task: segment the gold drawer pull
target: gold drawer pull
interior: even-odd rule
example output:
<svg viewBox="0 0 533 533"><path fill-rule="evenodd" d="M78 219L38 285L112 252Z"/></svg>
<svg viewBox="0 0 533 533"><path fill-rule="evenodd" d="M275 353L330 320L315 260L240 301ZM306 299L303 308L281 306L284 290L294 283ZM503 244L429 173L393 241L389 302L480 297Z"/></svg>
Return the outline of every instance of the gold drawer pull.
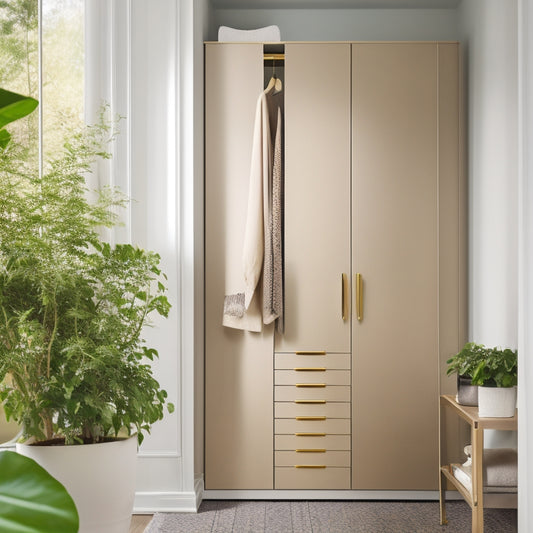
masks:
<svg viewBox="0 0 533 533"><path fill-rule="evenodd" d="M295 384L296 387L305 388L325 388L326 386L326 384L321 383L323 384L316 383L318 384L310 383L299 383Z"/></svg>
<svg viewBox="0 0 533 533"><path fill-rule="evenodd" d="M295 351L295 354L298 355L326 355L326 351Z"/></svg>
<svg viewBox="0 0 533 533"><path fill-rule="evenodd" d="M326 467L326 465L294 465L295 468L306 468L321 469L325 469Z"/></svg>
<svg viewBox="0 0 533 533"><path fill-rule="evenodd" d="M326 433L318 433L308 432L302 433L301 432L293 434L298 437L325 437L326 435Z"/></svg>
<svg viewBox="0 0 533 533"><path fill-rule="evenodd" d="M325 453L326 451L326 449L296 449L295 452L298 453Z"/></svg>
<svg viewBox="0 0 533 533"><path fill-rule="evenodd" d="M326 371L326 368L324 367L297 367L292 370L297 371L307 371L318 372L322 372Z"/></svg>
<svg viewBox="0 0 533 533"><path fill-rule="evenodd" d="M303 421L321 421L326 420L326 416L298 416L297 415L296 420Z"/></svg>
<svg viewBox="0 0 533 533"><path fill-rule="evenodd" d="M300 400L296 399L298 400L294 400L294 403L299 404L326 404L326 400L319 400L321 399L315 400Z"/></svg>

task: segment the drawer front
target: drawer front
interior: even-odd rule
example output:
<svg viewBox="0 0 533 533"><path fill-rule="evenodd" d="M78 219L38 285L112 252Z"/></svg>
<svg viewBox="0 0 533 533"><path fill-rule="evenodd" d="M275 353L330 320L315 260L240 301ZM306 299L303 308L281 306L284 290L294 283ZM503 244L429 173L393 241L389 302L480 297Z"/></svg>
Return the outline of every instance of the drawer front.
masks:
<svg viewBox="0 0 533 533"><path fill-rule="evenodd" d="M306 403L284 402L275 402L275 418L294 418L298 416L325 416L328 418L350 418L351 404L347 402L327 402L324 400L315 400L320 403ZM309 400L303 400L308 402Z"/></svg>
<svg viewBox="0 0 533 533"><path fill-rule="evenodd" d="M275 450L282 450L311 449L343 450L349 451L351 448L351 439L350 435L325 435L313 436L293 435L275 435Z"/></svg>
<svg viewBox="0 0 533 533"><path fill-rule="evenodd" d="M307 370L302 371L292 370L276 370L274 378L275 385L317 384L315 383L330 385L350 385L351 381L351 374L349 370L320 370L313 371ZM322 369L325 367L315 367L318 369Z"/></svg>
<svg viewBox="0 0 533 533"><path fill-rule="evenodd" d="M275 467L293 467L296 465L323 465L327 467L350 467L351 454L350 451L332 451L316 448L310 449L300 449L293 451L275 451Z"/></svg>
<svg viewBox="0 0 533 533"><path fill-rule="evenodd" d="M351 398L350 386L336 386L314 387L296 387L295 385L289 386L283 386L275 386L275 401L288 401L317 399L329 401L344 402L350 402Z"/></svg>
<svg viewBox="0 0 533 533"><path fill-rule="evenodd" d="M275 419L275 434L288 434L307 433L344 434L350 434L351 419L336 419L314 420L279 419Z"/></svg>
<svg viewBox="0 0 533 533"><path fill-rule="evenodd" d="M346 490L351 488L351 469L346 467L306 468L282 467L275 467L275 489L317 489Z"/></svg>
<svg viewBox="0 0 533 533"><path fill-rule="evenodd" d="M275 356L275 369L284 369L291 370L295 368L306 367L310 368L323 367L327 369L351 369L351 358L350 354L336 354L314 355L304 355L293 353L277 353Z"/></svg>

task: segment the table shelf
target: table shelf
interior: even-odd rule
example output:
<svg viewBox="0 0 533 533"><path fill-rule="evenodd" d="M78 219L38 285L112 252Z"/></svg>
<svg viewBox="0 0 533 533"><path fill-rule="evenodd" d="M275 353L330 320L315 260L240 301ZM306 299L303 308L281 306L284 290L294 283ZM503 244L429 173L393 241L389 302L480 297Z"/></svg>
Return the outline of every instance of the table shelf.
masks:
<svg viewBox="0 0 533 533"><path fill-rule="evenodd" d="M441 467L441 475L445 476L447 480L451 482L471 508L474 507L474 503L471 491L468 490L453 474L451 470L452 465L445 465Z"/></svg>
<svg viewBox="0 0 533 533"><path fill-rule="evenodd" d="M446 480L455 487L472 509L472 533L483 533L483 510L485 506L498 506L498 500L494 498L495 494L487 495L487 501L484 503L483 469L483 430L492 429L508 431L516 431L518 426L518 419L516 411L514 417L504 418L491 418L479 417L478 407L459 405L452 395L441 395L440 400L440 420L439 479L440 513L440 521L441 525L447 524L445 508L445 496ZM445 422L444 409L448 409L467 423L470 427L472 451L472 490L470 491L453 475L452 465L443 460L443 436L445 432ZM513 495L516 500L516 495L505 494L502 500L502 507L509 507L513 500L508 497Z"/></svg>

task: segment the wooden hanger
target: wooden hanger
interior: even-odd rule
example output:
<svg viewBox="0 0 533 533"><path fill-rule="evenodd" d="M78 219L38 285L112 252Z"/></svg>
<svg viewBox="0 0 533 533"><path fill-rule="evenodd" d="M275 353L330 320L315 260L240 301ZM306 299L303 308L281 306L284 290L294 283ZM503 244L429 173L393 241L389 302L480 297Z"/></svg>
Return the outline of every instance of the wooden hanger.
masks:
<svg viewBox="0 0 533 533"><path fill-rule="evenodd" d="M274 89L274 94L279 93L282 89L282 81L278 78L276 77L275 72L275 61L274 59L273 70L273 74L265 90L267 93Z"/></svg>

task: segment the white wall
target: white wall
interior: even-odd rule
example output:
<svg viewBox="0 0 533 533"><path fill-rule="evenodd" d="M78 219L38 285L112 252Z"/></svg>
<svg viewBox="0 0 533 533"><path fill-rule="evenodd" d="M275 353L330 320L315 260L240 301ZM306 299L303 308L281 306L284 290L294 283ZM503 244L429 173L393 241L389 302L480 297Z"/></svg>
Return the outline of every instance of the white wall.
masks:
<svg viewBox="0 0 533 533"><path fill-rule="evenodd" d="M459 10L459 18L466 61L467 103L469 131L468 135L470 198L469 208L470 222L469 232L470 256L469 284L470 288L470 339L484 344L517 347L517 312L518 255L517 240L518 115L517 0L463 0Z"/></svg>
<svg viewBox="0 0 533 533"><path fill-rule="evenodd" d="M197 500L194 472L195 447L194 426L195 361L194 357L195 333L198 312L195 308L196 286L195 261L199 255L195 234L195 219L201 218L201 197L195 206L194 144L198 153L202 150L195 128L194 90L200 90L196 109L201 108L202 78L194 74L194 0L159 0L155 2L127 0L92 0L87 3L88 63L88 113L94 113L101 101L110 102L112 112L125 116L112 163L98 170L101 184L108 182L118 185L134 199L125 217L125 227L109 237L119 241L125 240L161 254L163 271L168 275L168 295L172 308L168 320L158 320L153 329L148 329L143 333L150 345L158 349L160 357L154 364L154 373L177 410L154 425L139 451L135 511L176 510L196 510ZM202 165L196 165L201 181Z"/></svg>
<svg viewBox="0 0 533 533"><path fill-rule="evenodd" d="M465 70L464 74L467 90L468 130L469 222L469 339L486 345L516 348L518 343L518 45L517 35L518 25L516 0L463 0L458 11ZM516 434L509 432L486 432L486 446L516 445Z"/></svg>
<svg viewBox="0 0 533 533"><path fill-rule="evenodd" d="M281 40L303 41L342 40L458 40L456 10L447 9L282 9L221 9L214 11L213 24L210 30L209 40L217 40L218 26L223 25L241 29L252 29L273 24L280 26Z"/></svg>

